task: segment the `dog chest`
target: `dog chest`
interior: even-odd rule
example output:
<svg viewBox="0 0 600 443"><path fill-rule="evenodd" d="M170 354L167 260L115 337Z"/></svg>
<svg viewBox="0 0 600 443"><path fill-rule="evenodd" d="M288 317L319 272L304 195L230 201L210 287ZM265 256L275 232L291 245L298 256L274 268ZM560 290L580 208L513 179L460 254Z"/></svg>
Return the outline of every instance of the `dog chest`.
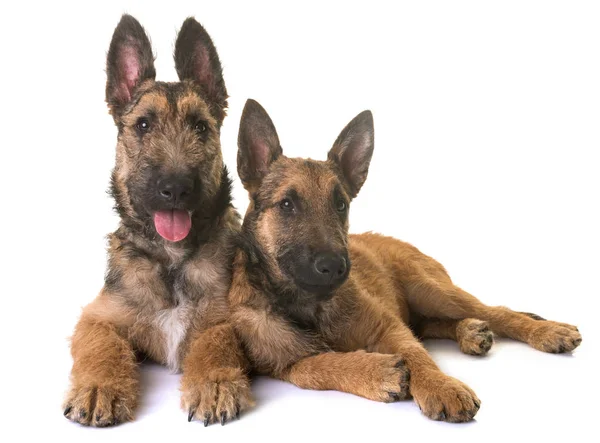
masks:
<svg viewBox="0 0 600 443"><path fill-rule="evenodd" d="M175 307L163 310L158 313L156 317L155 322L163 337L163 354L166 365L173 371L178 371L180 368L180 348L185 338L190 326L194 309L189 302L182 302Z"/></svg>

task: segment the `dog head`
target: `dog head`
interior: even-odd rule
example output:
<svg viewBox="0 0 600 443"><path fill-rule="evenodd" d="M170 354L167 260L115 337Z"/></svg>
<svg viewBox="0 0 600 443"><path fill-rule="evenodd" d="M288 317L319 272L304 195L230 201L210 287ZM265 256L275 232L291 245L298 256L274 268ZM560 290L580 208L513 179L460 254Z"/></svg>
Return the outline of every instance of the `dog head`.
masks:
<svg viewBox="0 0 600 443"><path fill-rule="evenodd" d="M175 65L180 81L172 83L155 81L154 61L150 42L143 28L135 18L125 14L114 31L107 57L106 101L118 129L116 163L112 176L112 193L116 202L116 207L124 223L136 228L152 238L158 234L168 241L175 242L185 239L199 220L212 218L216 211L229 204L229 179L223 164L220 143L220 131L227 105L227 93L217 52L209 36L201 25L191 17L185 20L177 37L175 48Z"/></svg>
<svg viewBox="0 0 600 443"><path fill-rule="evenodd" d="M284 157L275 127L265 110L255 101L249 99L242 114L238 142L238 172L244 186L248 190L251 200L244 223L244 230L249 234L271 268L270 272L279 283L290 285L309 293L327 297L347 279L351 265L348 254L348 222L349 204L358 193L366 179L374 145L374 131L371 111L364 111L352 120L342 131L329 152L327 161L318 161L306 159Z"/></svg>

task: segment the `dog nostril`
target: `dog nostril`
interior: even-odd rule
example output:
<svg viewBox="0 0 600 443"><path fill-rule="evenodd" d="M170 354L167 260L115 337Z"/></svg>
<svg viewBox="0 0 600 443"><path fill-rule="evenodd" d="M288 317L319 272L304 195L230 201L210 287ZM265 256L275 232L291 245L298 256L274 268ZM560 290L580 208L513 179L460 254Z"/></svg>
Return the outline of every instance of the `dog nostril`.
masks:
<svg viewBox="0 0 600 443"><path fill-rule="evenodd" d="M161 190L163 191L160 191L161 196L163 196L165 198L170 199L172 197L172 193L170 191L166 190Z"/></svg>
<svg viewBox="0 0 600 443"><path fill-rule="evenodd" d="M318 255L314 264L314 270L322 277L328 280L335 280L343 278L347 272L347 264L345 258L336 254L328 253L324 253Z"/></svg>

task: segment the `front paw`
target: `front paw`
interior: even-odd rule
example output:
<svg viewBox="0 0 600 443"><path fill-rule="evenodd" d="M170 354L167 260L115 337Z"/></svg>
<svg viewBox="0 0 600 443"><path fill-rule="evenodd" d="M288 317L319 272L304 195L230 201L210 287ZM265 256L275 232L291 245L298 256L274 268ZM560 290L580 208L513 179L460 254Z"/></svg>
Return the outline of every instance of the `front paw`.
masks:
<svg viewBox="0 0 600 443"><path fill-rule="evenodd" d="M68 395L64 404L64 416L70 420L87 426L104 427L115 425L124 422L133 420L134 416L134 411L137 405L137 382L134 381L126 386L119 388L97 385L73 385Z"/></svg>
<svg viewBox="0 0 600 443"><path fill-rule="evenodd" d="M201 421L207 426L218 421L223 425L228 421L239 417L240 413L254 405L248 377L238 369L222 370L213 372L210 376L200 380L195 380L184 375L182 381L182 407L188 414L188 421L197 420Z"/></svg>
<svg viewBox="0 0 600 443"><path fill-rule="evenodd" d="M362 361L357 360L357 366L363 369L359 378L352 381L352 386L348 391L362 396L368 399L387 403L407 399L410 395L409 390L410 372L401 356L393 354L369 353L360 351L355 354L356 358L360 357Z"/></svg>
<svg viewBox="0 0 600 443"><path fill-rule="evenodd" d="M544 352L555 353L561 353L570 352L579 346L582 340L581 335L576 327L571 325L550 321L540 320L529 337L528 342L534 348Z"/></svg>
<svg viewBox="0 0 600 443"><path fill-rule="evenodd" d="M474 392L467 386L458 380L441 373L434 373L429 377L425 375L422 381L418 384L411 386L412 391L414 398L424 415L431 419L450 422L466 422L472 420L480 408L480 401Z"/></svg>

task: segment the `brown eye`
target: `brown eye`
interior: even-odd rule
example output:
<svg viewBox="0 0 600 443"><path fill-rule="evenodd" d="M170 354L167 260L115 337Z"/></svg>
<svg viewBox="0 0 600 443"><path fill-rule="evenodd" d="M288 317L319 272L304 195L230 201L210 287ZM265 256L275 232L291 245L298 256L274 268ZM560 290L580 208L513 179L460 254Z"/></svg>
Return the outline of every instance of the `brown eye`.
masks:
<svg viewBox="0 0 600 443"><path fill-rule="evenodd" d="M194 124L194 129L198 134L202 134L206 132L207 128L206 123L203 121L199 121Z"/></svg>
<svg viewBox="0 0 600 443"><path fill-rule="evenodd" d="M290 212L294 210L294 206L293 202L289 199L286 198L280 202L280 205L281 209L287 212Z"/></svg>
<svg viewBox="0 0 600 443"><path fill-rule="evenodd" d="M336 209L338 212L342 212L346 211L347 207L346 203L342 200L339 200L336 204Z"/></svg>
<svg viewBox="0 0 600 443"><path fill-rule="evenodd" d="M136 128L139 132L144 133L148 132L149 131L151 126L150 123L149 119L145 117L139 118L136 124Z"/></svg>

